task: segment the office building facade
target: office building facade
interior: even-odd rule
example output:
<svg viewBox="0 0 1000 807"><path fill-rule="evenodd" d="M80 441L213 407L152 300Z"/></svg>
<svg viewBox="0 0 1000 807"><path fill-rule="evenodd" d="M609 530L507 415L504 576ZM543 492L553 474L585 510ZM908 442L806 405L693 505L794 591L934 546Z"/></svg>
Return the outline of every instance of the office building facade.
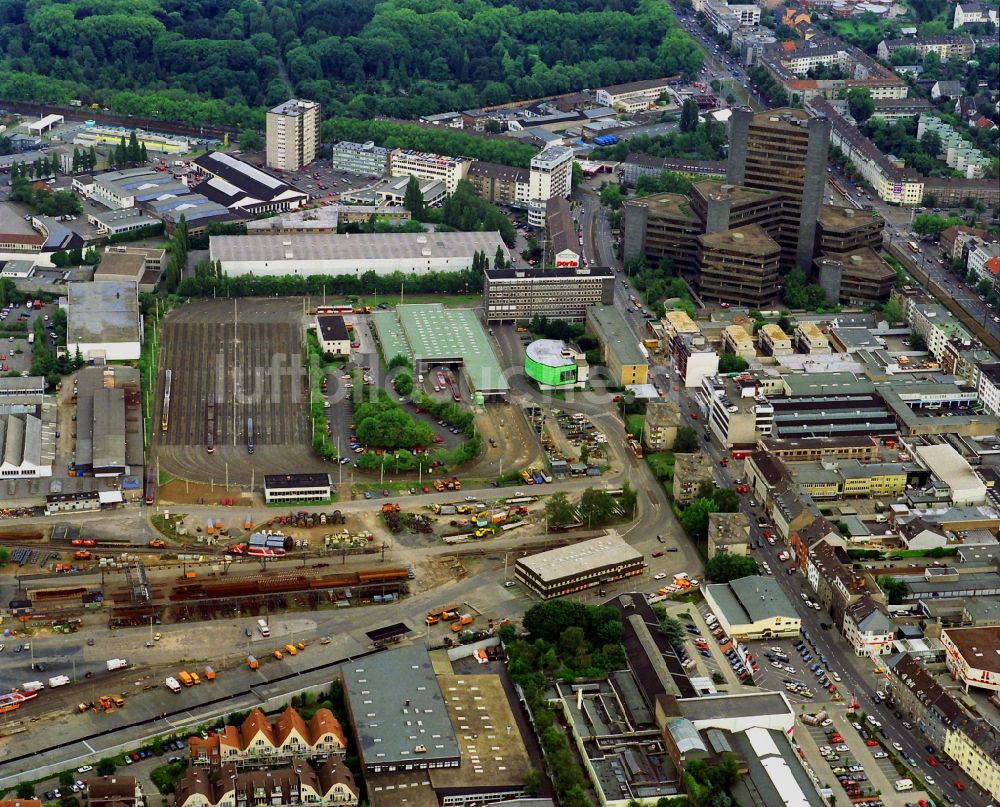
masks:
<svg viewBox="0 0 1000 807"><path fill-rule="evenodd" d="M780 224L772 235L781 247L782 264L786 268L811 266L815 244L815 229L823 199L830 134L830 122L824 117L810 117L801 110L785 108L757 114L748 108L736 108L731 118L730 155L727 176L728 183L781 193L785 205Z"/></svg>
<svg viewBox="0 0 1000 807"><path fill-rule="evenodd" d="M582 267L546 270L528 267L485 270L483 298L486 322L528 321L535 315L575 321L585 320L587 307L596 304L613 306L615 275L609 267Z"/></svg>

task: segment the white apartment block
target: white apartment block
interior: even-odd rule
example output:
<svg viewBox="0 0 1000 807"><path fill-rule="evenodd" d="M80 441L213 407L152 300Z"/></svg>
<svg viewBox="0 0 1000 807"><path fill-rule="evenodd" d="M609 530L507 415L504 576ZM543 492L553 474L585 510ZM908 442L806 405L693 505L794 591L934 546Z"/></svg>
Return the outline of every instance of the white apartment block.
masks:
<svg viewBox="0 0 1000 807"><path fill-rule="evenodd" d="M995 268L1000 257L1000 244L995 241L988 242L975 235L971 240L967 253L966 267L975 279L975 283L984 280L994 281Z"/></svg>
<svg viewBox="0 0 1000 807"><path fill-rule="evenodd" d="M978 377L978 390L979 400L987 412L995 416L1000 416L1000 363L980 365Z"/></svg>
<svg viewBox="0 0 1000 807"><path fill-rule="evenodd" d="M296 171L314 161L320 142L321 107L317 102L299 99L292 99L268 111L266 118L266 163L270 167L286 171Z"/></svg>
<svg viewBox="0 0 1000 807"><path fill-rule="evenodd" d="M953 22L953 29L961 29L965 24L991 22L995 25L998 23L998 9L989 9L979 3L973 2L958 3L955 8Z"/></svg>
<svg viewBox="0 0 1000 807"><path fill-rule="evenodd" d="M388 172L393 177L414 176L421 180L438 181L443 183L447 194L454 193L459 182L466 177L472 160L460 157L453 157L407 149L395 149L389 153Z"/></svg>
<svg viewBox="0 0 1000 807"><path fill-rule="evenodd" d="M530 165L529 184L529 199L543 202L556 197L567 198L571 191L573 152L571 148L560 146L549 146L532 158Z"/></svg>
<svg viewBox="0 0 1000 807"><path fill-rule="evenodd" d="M864 596L847 607L844 617L843 630L845 638L859 657L871 657L891 653L895 629L892 619L884 607L867 596Z"/></svg>

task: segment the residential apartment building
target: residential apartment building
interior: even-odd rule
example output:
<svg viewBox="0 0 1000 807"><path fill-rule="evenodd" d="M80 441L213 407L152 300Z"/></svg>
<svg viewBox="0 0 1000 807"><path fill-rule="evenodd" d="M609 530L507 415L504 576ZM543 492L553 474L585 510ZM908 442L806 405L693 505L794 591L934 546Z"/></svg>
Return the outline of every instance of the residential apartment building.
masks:
<svg viewBox="0 0 1000 807"><path fill-rule="evenodd" d="M853 570L853 562L843 547L831 545L824 541L819 541L809 550L806 560L805 575L821 605L832 617L839 630L843 632L846 612L850 606L866 595L878 602L884 601L884 597L874 580L865 574Z"/></svg>
<svg viewBox="0 0 1000 807"><path fill-rule="evenodd" d="M883 604L875 601L869 596L863 595L847 607L843 623L843 635L858 657L874 657L891 653L895 630L891 616Z"/></svg>
<svg viewBox="0 0 1000 807"><path fill-rule="evenodd" d="M467 177L471 184L476 195L494 204L519 207L525 205L529 198L529 170L476 160L471 163Z"/></svg>
<svg viewBox="0 0 1000 807"><path fill-rule="evenodd" d="M320 145L321 106L318 102L299 99L291 99L266 112L266 162L269 167L287 171L297 171L314 161Z"/></svg>
<svg viewBox="0 0 1000 807"><path fill-rule="evenodd" d="M567 198L571 191L573 156L573 149L561 146L548 146L530 161L528 199L543 202L556 197Z"/></svg>
<svg viewBox="0 0 1000 807"><path fill-rule="evenodd" d="M944 629L941 634L941 641L945 651L945 661L952 678L960 682L967 693L972 687L992 694L1000 692L1000 630L992 627L960 627Z"/></svg>
<svg viewBox="0 0 1000 807"><path fill-rule="evenodd" d="M744 512L734 513L709 513L709 521L707 542L708 558L710 559L718 554L749 555L750 545L750 523L749 518Z"/></svg>
<svg viewBox="0 0 1000 807"><path fill-rule="evenodd" d="M545 270L541 268L520 266L502 269L487 269L484 274L483 298L486 322L526 322L536 315L582 322L586 317L588 308L593 305L613 306L615 274L609 267L581 266Z"/></svg>
<svg viewBox="0 0 1000 807"><path fill-rule="evenodd" d="M915 51L921 62L930 53L937 54L941 62L947 62L951 59L966 60L987 43L986 37L976 37L965 35L953 34L951 35L915 37L908 37L897 39L884 39L877 45L877 56L884 61L889 61L894 53L899 50Z"/></svg>
<svg viewBox="0 0 1000 807"><path fill-rule="evenodd" d="M831 350L829 339L819 326L811 322L800 322L796 327L792 338L795 348L801 353L813 355L830 354Z"/></svg>
<svg viewBox="0 0 1000 807"><path fill-rule="evenodd" d="M880 118L891 124L929 112L932 108L930 102L925 99L917 97L902 99L889 98L876 101L874 111L871 116L873 119Z"/></svg>
<svg viewBox="0 0 1000 807"><path fill-rule="evenodd" d="M723 351L737 355L747 360L756 358L756 349L752 337L743 326L734 324L728 326L723 330L722 341Z"/></svg>
<svg viewBox="0 0 1000 807"><path fill-rule="evenodd" d="M792 355L793 351L791 338L776 324L768 323L763 326L758 333L758 341L762 354L770 356L783 356Z"/></svg>
<svg viewBox="0 0 1000 807"><path fill-rule="evenodd" d="M969 777L993 799L1000 799L1000 740L996 727L984 721L979 720L971 723L961 724L954 729L946 732L943 748L945 754L954 760Z"/></svg>
<svg viewBox="0 0 1000 807"><path fill-rule="evenodd" d="M259 709L253 709L239 727L224 725L219 732L206 738L195 735L188 740L192 764L215 767L230 763L245 765L265 765L291 762L294 757L324 758L344 755L347 745L346 734L338 721L328 709L320 708L307 723L292 707L287 707L272 725Z"/></svg>
<svg viewBox="0 0 1000 807"><path fill-rule="evenodd" d="M400 148L390 151L388 161L388 173L393 177L414 176L422 180L442 182L448 195L454 193L459 182L467 176L472 161L461 157L453 157Z"/></svg>
<svg viewBox="0 0 1000 807"><path fill-rule="evenodd" d="M644 111L657 103L661 97L667 94L670 83L668 78L632 82L600 88L595 94L595 99L598 104L628 113L633 113Z"/></svg>
<svg viewBox="0 0 1000 807"><path fill-rule="evenodd" d="M904 718L913 723L917 731L936 747L945 749L947 754L946 737L966 718L961 707L943 688L914 654L900 653L889 656L885 662L887 680L891 694L897 708L903 712Z"/></svg>
<svg viewBox="0 0 1000 807"><path fill-rule="evenodd" d="M928 132L936 134L941 144L941 150L936 156L943 160L950 168L960 173L967 179L982 179L989 166L989 157L974 146L942 119L926 114L919 117L918 122L917 136L919 140Z"/></svg>
<svg viewBox="0 0 1000 807"><path fill-rule="evenodd" d="M331 148L331 166L333 170L365 176L380 177L388 173L389 150L375 145L373 141L362 143L347 141L340 141Z"/></svg>
<svg viewBox="0 0 1000 807"><path fill-rule="evenodd" d="M998 9L990 8L978 2L961 2L956 5L953 18L953 27L956 31L968 24L979 24L989 22L996 26L998 22Z"/></svg>
<svg viewBox="0 0 1000 807"><path fill-rule="evenodd" d="M596 337L600 346L602 359L608 370L612 384L618 386L645 384L647 379L649 363L646 355L640 349L635 336L619 311L611 304L589 306L586 311L586 319L587 327Z"/></svg>
<svg viewBox="0 0 1000 807"><path fill-rule="evenodd" d="M995 416L1000 416L1000 363L995 362L980 365L978 377L978 389L979 400L986 411Z"/></svg>
<svg viewBox="0 0 1000 807"><path fill-rule="evenodd" d="M681 382L687 388L699 388L706 376L714 376L718 373L719 365L719 357L715 350L702 333L682 333L674 337L670 346L678 376Z"/></svg>
<svg viewBox="0 0 1000 807"><path fill-rule="evenodd" d="M700 272L699 291L703 298L743 305L753 308L763 308L776 297L779 289L779 266L781 255L781 248L759 225L753 224L733 230L698 236Z"/></svg>
<svg viewBox="0 0 1000 807"><path fill-rule="evenodd" d="M681 504L689 503L697 498L700 486L704 482L711 482L713 478L713 467L710 458L701 451L691 453L675 453L675 461L672 494L675 501Z"/></svg>
<svg viewBox="0 0 1000 807"><path fill-rule="evenodd" d="M267 805L271 807L291 807L295 805L309 805L313 807L358 807L360 796L360 789L347 765L341 760L325 759L316 771L304 760L295 758L286 766L264 770L245 770L232 763L225 763L216 772L196 767L189 768L177 783L174 799L174 807L249 807L253 805Z"/></svg>
<svg viewBox="0 0 1000 807"><path fill-rule="evenodd" d="M648 451L668 451L673 449L678 429L684 425L684 418L678 405L668 400L648 401L647 406L642 438L643 444Z"/></svg>
<svg viewBox="0 0 1000 807"><path fill-rule="evenodd" d="M823 98L815 97L806 101L805 108L811 114L824 117L830 122L830 141L832 145L839 147L846 157L869 185L873 187L883 201L906 206L916 206L921 204L925 191L925 180L921 175L888 158L866 137L862 134L854 123L848 121L841 115Z"/></svg>
<svg viewBox="0 0 1000 807"><path fill-rule="evenodd" d="M86 786L86 793L89 804L95 807L137 807L143 804L143 793L135 777L120 775L110 776L92 776L87 779Z"/></svg>
<svg viewBox="0 0 1000 807"><path fill-rule="evenodd" d="M808 266L812 261L815 245L815 228L823 198L830 133L830 123L822 118L810 118L801 110L786 108L756 114L748 108L736 108L730 121L730 155L727 176L728 183L781 194L783 204L780 226L771 234L781 246L782 263L785 267Z"/></svg>
<svg viewBox="0 0 1000 807"><path fill-rule="evenodd" d="M819 437L762 438L761 447L775 458L786 461L795 461L818 460L823 458L840 459L852 458L864 462L875 462L879 457L878 441L873 441L869 435L839 435Z"/></svg>

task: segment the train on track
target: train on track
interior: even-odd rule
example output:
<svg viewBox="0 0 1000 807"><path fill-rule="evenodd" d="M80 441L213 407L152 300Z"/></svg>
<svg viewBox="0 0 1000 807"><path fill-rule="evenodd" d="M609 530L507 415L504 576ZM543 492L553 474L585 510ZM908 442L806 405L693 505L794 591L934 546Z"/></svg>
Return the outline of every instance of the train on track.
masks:
<svg viewBox="0 0 1000 807"><path fill-rule="evenodd" d="M163 402L161 421L161 428L163 432L167 432L169 425L169 412L171 391L172 373L171 369L165 370L165 378Z"/></svg>
<svg viewBox="0 0 1000 807"><path fill-rule="evenodd" d="M0 694L0 713L4 713L14 711L20 708L24 703L37 697L38 690L29 690L31 691L13 692L4 694Z"/></svg>
<svg viewBox="0 0 1000 807"><path fill-rule="evenodd" d="M156 472L154 466L149 466L146 471L145 488L145 505L153 505L155 499L156 477Z"/></svg>
<svg viewBox="0 0 1000 807"><path fill-rule="evenodd" d="M206 407L206 449L209 454L214 453L215 447L215 395L211 393L207 396Z"/></svg>

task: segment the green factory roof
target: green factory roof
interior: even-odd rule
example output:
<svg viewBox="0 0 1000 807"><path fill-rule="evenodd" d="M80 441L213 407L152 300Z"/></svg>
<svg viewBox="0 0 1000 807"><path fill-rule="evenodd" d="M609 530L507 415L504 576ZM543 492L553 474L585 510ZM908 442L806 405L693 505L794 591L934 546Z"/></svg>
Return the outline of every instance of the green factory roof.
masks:
<svg viewBox="0 0 1000 807"><path fill-rule="evenodd" d="M418 363L462 363L473 389L484 394L507 391L508 385L498 360L488 341L487 336L473 309L459 308L446 308L440 304L404 304L397 307L394 315L398 320L398 331L385 317L389 312L373 314L387 360L400 351L410 356ZM401 350L399 345L404 345L409 349Z"/></svg>

